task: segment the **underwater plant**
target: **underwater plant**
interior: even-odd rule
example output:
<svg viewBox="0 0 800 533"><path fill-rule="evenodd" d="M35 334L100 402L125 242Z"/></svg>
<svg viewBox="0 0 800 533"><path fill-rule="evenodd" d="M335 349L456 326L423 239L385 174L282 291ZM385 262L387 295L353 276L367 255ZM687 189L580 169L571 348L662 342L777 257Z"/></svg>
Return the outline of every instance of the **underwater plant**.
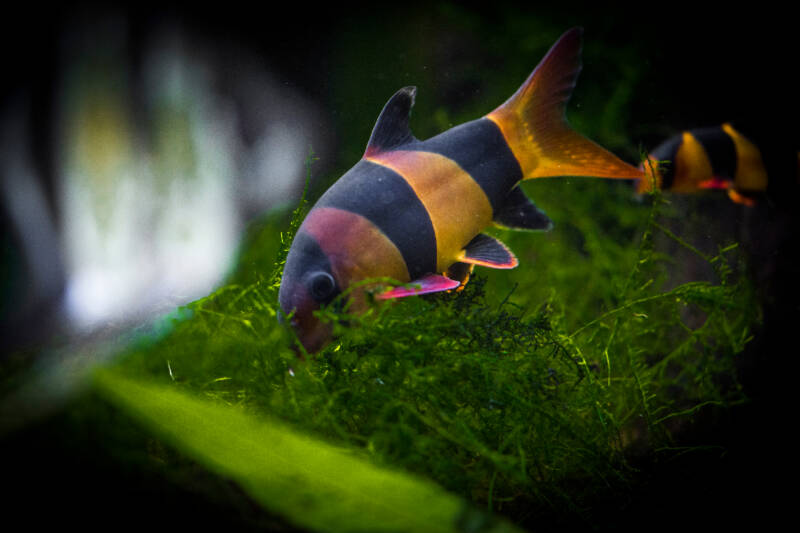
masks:
<svg viewBox="0 0 800 533"><path fill-rule="evenodd" d="M687 456L722 453L720 446L683 439L684 431L696 418L707 420L746 399L736 377L736 364L759 318L754 293L732 243L708 255L668 229L668 206L657 191L647 206L631 202L623 208L638 212L625 223L638 228L632 242L618 247L628 266L606 279L606 286L550 286L548 298L525 297L537 279L518 280L508 289L498 293L495 279L477 276L461 292L406 298L393 304L377 302L364 314L352 314L335 302L318 312L319 319L332 325L339 338L318 355L301 361L290 348L293 333L276 321L280 272L293 236L307 207L303 199L281 237L271 275L238 273L228 285L184 308L190 318L175 321L170 332L158 341L144 342L97 379L99 394L143 421L158 435L211 470L231 477L262 505L293 523L321 530L372 530L383 519L380 508L362 523L326 522L319 516L346 515L347 506L317 515L291 502L303 496L317 502L328 489L315 493L313 476L287 489L277 474L258 474L266 466L233 467L223 437L250 434L236 425L241 415L268 422L289 436L249 442L249 452L265 461L290 435L303 435L303 446L333 446L379 469L400 470L459 497L468 507L447 503L442 524L463 518L471 506L494 514L476 514L478 523L498 527L493 515L527 528L549 522L589 524L607 511L603 501L624 507L647 479L641 472L648 465ZM713 280L674 283L670 257L659 251L659 237L690 253L713 272ZM181 406L195 398L209 400L218 414L204 422L170 415L170 405ZM584 271L594 261L593 250L615 248L608 235L585 233L584 261L552 269ZM206 438L202 428L225 421L225 409L231 411L217 448L209 452L199 444ZM567 308L571 290L589 294L578 313ZM353 474L353 490L342 502L358 499L360 470ZM608 192L619 207L629 201L623 189ZM573 245L551 243L554 255ZM298 469L306 468L287 448Z"/></svg>
<svg viewBox="0 0 800 533"><path fill-rule="evenodd" d="M203 524L207 507L222 506L225 522L234 517L250 528L290 531L353 531L404 530L467 531L562 528L611 529L620 524L643 527L678 510L661 508L644 523L628 514L656 506L645 500L665 470L681 472L703 463L718 464L728 442L713 430L747 401L737 369L760 321L760 308L742 249L727 236L698 243L698 228L708 228L700 200L687 199L681 212L677 200L657 191L639 200L625 184L566 178L524 184L525 191L555 222L553 233L520 235L496 228L489 232L509 245L528 268L475 276L463 291L408 298L391 304L374 301L366 313L354 314L337 300L316 314L337 333L337 339L317 355L300 360L291 349L294 334L278 321L278 290L290 244L308 208L305 195L290 218L272 214L249 228L236 270L222 287L167 317L94 375L90 390L20 445L58 439L77 457L72 473L108 469L123 474L116 485L95 484L114 501L122 494L131 501L122 516L134 521L129 508L166 510L163 524L185 527L191 518ZM60 477L44 468L31 487L71 490L75 475ZM611 72L607 83L618 89L617 103L633 90L634 83ZM577 116L572 123L610 147L599 126ZM34 453L35 463L51 466L71 454ZM183 508L162 496L165 483L191 502ZM441 109L428 109L441 129L458 120ZM352 84L373 85L345 70L337 74ZM670 504L702 491L682 486ZM603 121L625 130L612 110ZM139 482L155 497L139 502ZM351 61L352 68L365 72L364 61ZM529 35L531 21L518 22Z"/></svg>

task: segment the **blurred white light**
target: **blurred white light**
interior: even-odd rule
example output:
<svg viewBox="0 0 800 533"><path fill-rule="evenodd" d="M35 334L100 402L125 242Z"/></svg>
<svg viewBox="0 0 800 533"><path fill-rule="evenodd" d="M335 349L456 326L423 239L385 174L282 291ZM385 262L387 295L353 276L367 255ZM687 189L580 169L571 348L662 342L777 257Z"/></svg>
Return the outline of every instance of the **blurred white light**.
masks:
<svg viewBox="0 0 800 533"><path fill-rule="evenodd" d="M230 43L204 41L182 31L177 25L166 23L143 41L129 41L125 16L91 17L68 24L60 46L61 74L54 104L53 212L47 204L43 185L30 161L30 141L23 130L30 121L30 114L20 113L0 123L0 169L4 177L0 190L3 209L10 215L31 285L24 302L15 302L33 313L36 305L50 305L65 288L60 307L69 330L89 333L107 324L122 326L149 318L206 295L223 282L234 261L240 235L248 219L274 207L285 206L298 197L305 181L304 162L313 147L318 156L325 154L326 140L321 111L268 71L263 58ZM134 55L126 48L131 42L145 43ZM140 58L134 69L130 58Z"/></svg>

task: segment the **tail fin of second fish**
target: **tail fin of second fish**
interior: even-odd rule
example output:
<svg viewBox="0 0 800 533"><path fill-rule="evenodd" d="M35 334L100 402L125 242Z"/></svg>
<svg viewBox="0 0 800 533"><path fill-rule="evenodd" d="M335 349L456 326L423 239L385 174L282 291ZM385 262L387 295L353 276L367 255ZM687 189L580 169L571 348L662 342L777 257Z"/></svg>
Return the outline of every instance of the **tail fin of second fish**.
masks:
<svg viewBox="0 0 800 533"><path fill-rule="evenodd" d="M611 153L572 129L566 121L565 109L581 69L580 59L582 28L573 28L565 33L552 47L522 86L502 105L486 116L499 127L522 169L524 179L560 176L589 176L609 178L635 179L643 176L642 171L624 162Z"/></svg>

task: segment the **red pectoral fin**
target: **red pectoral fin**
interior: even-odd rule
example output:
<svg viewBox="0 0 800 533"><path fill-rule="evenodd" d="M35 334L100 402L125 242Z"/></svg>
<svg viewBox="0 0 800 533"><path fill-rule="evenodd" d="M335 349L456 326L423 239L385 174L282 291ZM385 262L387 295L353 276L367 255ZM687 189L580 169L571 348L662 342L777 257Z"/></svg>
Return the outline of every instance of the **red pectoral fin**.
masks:
<svg viewBox="0 0 800 533"><path fill-rule="evenodd" d="M429 274L419 279L411 281L409 284L391 289L378 295L377 298L382 300L401 297L451 290L458 287L460 283L459 281L450 279L444 276L436 274Z"/></svg>

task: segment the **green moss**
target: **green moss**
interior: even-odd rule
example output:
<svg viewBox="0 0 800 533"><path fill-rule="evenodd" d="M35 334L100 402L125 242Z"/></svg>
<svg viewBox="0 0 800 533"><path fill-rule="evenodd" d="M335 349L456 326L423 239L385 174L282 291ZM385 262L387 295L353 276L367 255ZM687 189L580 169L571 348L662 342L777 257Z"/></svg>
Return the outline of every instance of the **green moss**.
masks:
<svg viewBox="0 0 800 533"><path fill-rule="evenodd" d="M612 528L645 493L660 495L637 528L649 528L676 513L706 506L710 491L683 474L722 456L729 441L714 431L745 398L736 369L761 317L741 249L731 239L733 205L724 197L685 198L636 197L627 183L574 177L524 182L525 191L556 223L549 233L491 231L509 245L521 261L514 271L479 270L464 292L403 299L356 318L331 309L322 314L336 323L340 338L317 356L299 361L292 350L293 336L276 321L278 284L289 244L308 206L303 200L294 213L271 214L249 227L235 272L221 289L177 311L115 362L119 383L141 383L192 411L188 398L204 397L221 420L228 412L275 420L296 434L315 437L376 465L411 472L533 531L555 522L588 529ZM685 123L698 124L710 115L706 98L675 98L675 87L702 93L703 85L685 83L669 69L656 73L664 39L651 37L654 21L633 24L580 9L524 11L509 3L478 12L449 4L396 16L375 17L368 11L339 24L312 67L335 65L320 84L333 116L337 158L317 183L330 184L361 155L380 108L395 90L410 83L420 87L411 127L421 139L487 112L511 95L563 30L575 24L585 24L584 69L567 112L574 128L630 160L636 159L634 134L658 142ZM62 478L58 490L86 472L80 461L62 477L54 466L73 455L94 461L98 446L126 469L139 470L143 462L177 475L195 469L179 423L186 419L159 414L159 402L135 388L128 391L125 417L102 402L126 392L110 382L66 409L69 419L58 430L35 435L31 442L57 442L78 435L84 439L37 471L36 479ZM666 469L677 472L679 496L668 499L671 487L652 492L651 480ZM773 414L754 433L753 442L783 421ZM719 487L740 475L718 461ZM198 507L193 503L177 510L164 506L179 522ZM465 515L463 530L476 530L484 515ZM236 456L228 449L197 460L210 471L217 454ZM133 415L153 422L129 436ZM136 461L117 452L147 446ZM275 443L254 441L255 457ZM16 366L2 367L5 389ZM311 484L298 487L291 497L315 490ZM236 426L220 423L210 429L234 432ZM227 482L213 478L209 494ZM35 450L36 460L52 452ZM247 463L236 474L248 477ZM772 371L763 381L774 387Z"/></svg>
<svg viewBox="0 0 800 533"><path fill-rule="evenodd" d="M724 442L693 437L691 430L701 423L709 425L745 400L735 367L761 316L739 249L728 236L702 239L723 197L708 216L701 201L668 202L658 194L639 199L626 182L562 177L523 183L526 192L556 223L551 233L492 231L515 251L521 266L513 271L479 270L463 292L410 298L374 306L365 316L349 316L335 306L320 313L334 323L339 338L321 353L300 361L291 349L294 336L276 321L278 284L289 245L308 207L304 198L291 217L275 215L252 226L243 246L238 269L223 288L185 307L165 337L130 350L117 366L120 373L277 420L301 434L313 435L380 465L415 473L476 504L532 529L551 522L594 528L614 522L647 485L655 464L676 466L688 456L720 456ZM468 38L463 57L451 53L463 35L449 35L423 13L391 29L388 39L377 39L383 28L368 26L364 33L344 32L334 48L337 66L331 90L341 140L339 168L359 157L380 107L395 89L413 82L421 87L411 124L421 139L484 113L510 95L562 30L511 13L500 17L507 31L488 39ZM640 79L638 50L631 48L586 46L587 84L579 84L568 116L577 129L607 146L632 155L623 112ZM478 21L452 6L439 13L440 18L461 17L464 34ZM398 39L411 26L422 36L436 33L437 48L424 46L431 38ZM381 69L388 57L404 68ZM459 61L487 68L451 67ZM319 181L330 184L338 173L333 172ZM608 53L614 61L600 61Z"/></svg>
<svg viewBox="0 0 800 533"><path fill-rule="evenodd" d="M319 314L334 323L340 338L321 353L302 361L289 348L293 336L276 322L278 278L293 233L303 216L302 205L295 213L288 232L282 234L273 272L254 281L230 284L187 307L193 317L177 322L165 340L130 353L120 364L130 376L144 376L261 414L277 417L300 430L367 454L377 463L417 473L478 504L528 526L546 518L591 523L601 501L625 502L643 481L637 469L642 460L657 462L709 447L682 439L682 431L699 414L705 417L745 400L737 381L735 363L758 320L758 308L733 244L708 255L667 228L671 220L660 195L636 203L628 190L601 182L554 180L548 186L570 187L583 204L559 207L564 233L506 235L523 262L514 274L478 273L461 293L428 295L375 306L363 316L350 316L332 306ZM676 283L676 266L660 249L660 238L674 244L710 269L714 279ZM603 201L590 191L607 191Z"/></svg>

